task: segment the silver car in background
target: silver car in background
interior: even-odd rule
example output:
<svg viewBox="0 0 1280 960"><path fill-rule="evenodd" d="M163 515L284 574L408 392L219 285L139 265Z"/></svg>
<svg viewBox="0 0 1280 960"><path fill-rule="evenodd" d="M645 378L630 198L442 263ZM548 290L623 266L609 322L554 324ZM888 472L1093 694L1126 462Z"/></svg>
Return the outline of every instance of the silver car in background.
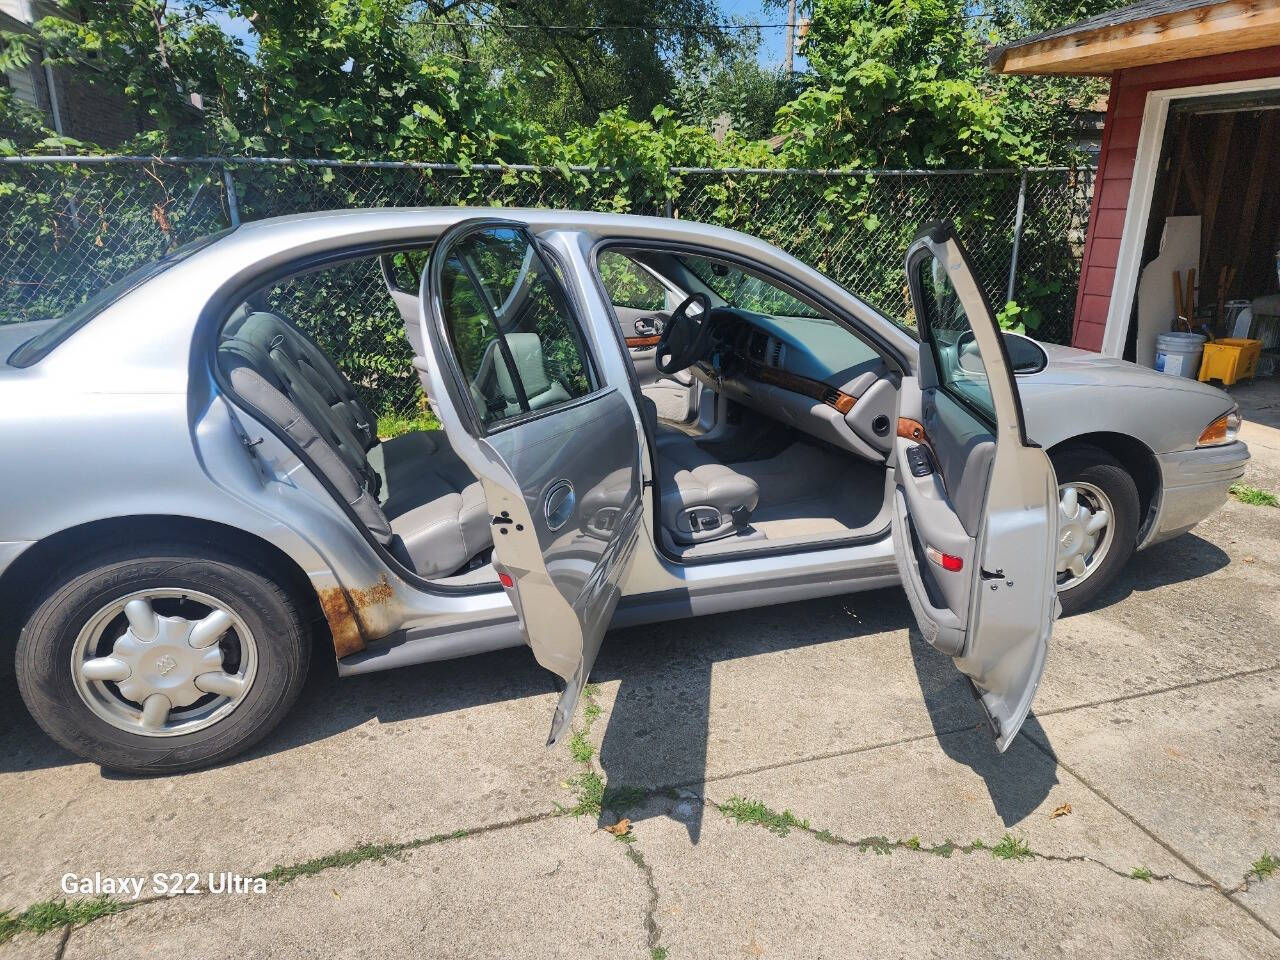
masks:
<svg viewBox="0 0 1280 960"><path fill-rule="evenodd" d="M308 669L313 625L329 632L340 675L349 675L522 644L564 684L547 742L562 738L607 628L902 585L922 635L967 674L1000 751L1026 718L1043 668L1054 617L1092 602L1134 551L1187 530L1221 505L1248 458L1232 401L1217 388L1000 332L952 228L932 224L911 247L905 267L918 330L903 329L821 274L770 245L737 232L681 220L535 210L349 210L255 222L187 246L117 282L62 319L0 326L0 605L22 628L15 653L20 690L36 721L60 744L111 769L170 772L225 760L264 736L296 700ZM438 427L379 438L366 384L358 389L294 319L302 285L338 271L379 277L380 297L395 305Z"/></svg>

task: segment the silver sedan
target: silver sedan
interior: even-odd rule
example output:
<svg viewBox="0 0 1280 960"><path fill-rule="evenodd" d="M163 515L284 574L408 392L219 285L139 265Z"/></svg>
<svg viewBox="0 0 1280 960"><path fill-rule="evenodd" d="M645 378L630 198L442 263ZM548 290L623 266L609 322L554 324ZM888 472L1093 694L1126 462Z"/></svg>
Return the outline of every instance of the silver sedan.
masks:
<svg viewBox="0 0 1280 960"><path fill-rule="evenodd" d="M1221 505L1248 458L1232 401L1219 390L1108 358L1001 333L950 225L929 225L907 252L906 275L916 326L899 327L824 275L757 238L688 221L568 212L424 209L345 211L255 222L187 246L131 274L60 319L0 326L0 605L23 626L16 651L19 688L36 721L59 743L104 766L131 771L180 770L224 760L263 737L294 703L308 670L312 626L327 632L342 676L522 644L564 685L547 741L562 739L607 627L902 585L921 633L969 678L998 750L1006 749L1031 707L1056 615L1091 603L1135 551L1187 530ZM340 309L344 317L393 316L437 422L379 436L377 382L352 383L313 335L316 315Z"/></svg>

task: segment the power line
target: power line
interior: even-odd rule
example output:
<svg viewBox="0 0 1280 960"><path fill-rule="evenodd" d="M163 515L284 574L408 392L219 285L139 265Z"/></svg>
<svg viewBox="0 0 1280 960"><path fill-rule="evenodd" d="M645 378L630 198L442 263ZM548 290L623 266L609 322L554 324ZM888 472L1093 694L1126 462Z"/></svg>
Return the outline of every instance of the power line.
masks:
<svg viewBox="0 0 1280 960"><path fill-rule="evenodd" d="M632 31L641 32L700 32L781 29L787 27L787 23L712 23L708 24L688 23L666 24L622 23L598 25L545 24L474 20L462 21L436 20L431 22L417 21L415 26L449 29L477 29L532 30L551 32L591 33Z"/></svg>

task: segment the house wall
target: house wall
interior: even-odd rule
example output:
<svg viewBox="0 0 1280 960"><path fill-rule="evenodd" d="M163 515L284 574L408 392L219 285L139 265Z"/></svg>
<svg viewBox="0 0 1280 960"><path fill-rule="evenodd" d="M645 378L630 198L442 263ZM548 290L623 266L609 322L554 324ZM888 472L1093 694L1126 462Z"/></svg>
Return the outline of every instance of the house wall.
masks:
<svg viewBox="0 0 1280 960"><path fill-rule="evenodd" d="M1142 119L1149 91L1280 76L1280 45L1261 49L1141 67L1117 72L1113 75L1076 304L1073 346L1096 351L1101 350L1112 293L1121 238L1123 233Z"/></svg>

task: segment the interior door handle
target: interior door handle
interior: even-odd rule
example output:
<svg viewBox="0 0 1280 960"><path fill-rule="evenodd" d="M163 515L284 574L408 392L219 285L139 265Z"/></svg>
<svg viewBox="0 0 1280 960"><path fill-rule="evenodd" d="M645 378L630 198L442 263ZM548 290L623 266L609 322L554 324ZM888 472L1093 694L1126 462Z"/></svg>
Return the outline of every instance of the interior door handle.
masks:
<svg viewBox="0 0 1280 960"><path fill-rule="evenodd" d="M637 319L634 323L634 327L637 335L643 337L648 337L659 335L665 326L659 318L649 317L643 317Z"/></svg>

